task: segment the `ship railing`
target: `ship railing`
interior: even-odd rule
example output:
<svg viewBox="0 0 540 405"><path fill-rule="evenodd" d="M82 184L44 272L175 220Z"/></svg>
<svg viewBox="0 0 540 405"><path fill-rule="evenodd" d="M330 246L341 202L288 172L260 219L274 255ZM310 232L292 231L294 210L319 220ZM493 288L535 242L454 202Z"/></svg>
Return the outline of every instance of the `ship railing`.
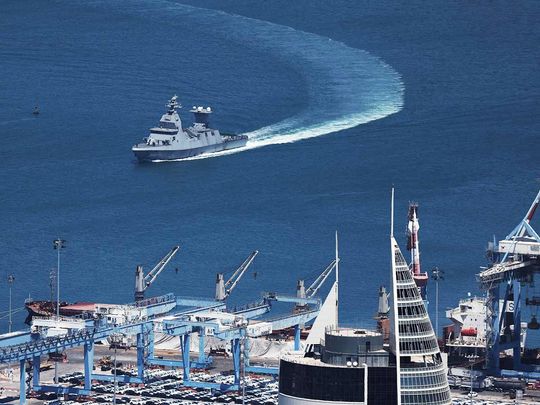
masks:
<svg viewBox="0 0 540 405"><path fill-rule="evenodd" d="M33 316L32 318L33 320L37 320L61 322L74 322L74 321L90 319L92 318L92 315L90 314L89 318L84 318L80 315L72 316L58 316L54 315L48 316Z"/></svg>
<svg viewBox="0 0 540 405"><path fill-rule="evenodd" d="M289 313L285 313L283 314L279 314L272 317L266 318L263 320L266 322L275 322L289 318L293 315ZM295 312L294 315L301 315L305 314L307 315L316 313L318 310L311 309L307 309L297 312Z"/></svg>
<svg viewBox="0 0 540 405"><path fill-rule="evenodd" d="M469 303L472 301L476 301L476 300L480 301L484 301L487 299L484 297L480 297L475 295L475 296L470 297L466 298L463 298L459 300L459 305L464 305Z"/></svg>
<svg viewBox="0 0 540 405"><path fill-rule="evenodd" d="M233 313L240 312L255 308L262 307L269 305L264 301L266 300L261 300L259 301L245 304L245 305L238 306L234 306L233 308L228 309L227 308L225 312L229 313Z"/></svg>
<svg viewBox="0 0 540 405"><path fill-rule="evenodd" d="M93 312L84 312L80 314L78 314L73 316L73 318L77 319L81 319L86 320L96 319L96 314Z"/></svg>
<svg viewBox="0 0 540 405"><path fill-rule="evenodd" d="M164 295L145 299L134 303L135 304L130 304L138 308L151 306L160 304L164 303L173 302L177 301L173 293L169 293Z"/></svg>
<svg viewBox="0 0 540 405"><path fill-rule="evenodd" d="M455 345L472 346L470 347L479 346L485 346L487 342L487 338L478 338L474 339L466 340L461 337L462 338L451 339L447 339L446 342L447 345Z"/></svg>

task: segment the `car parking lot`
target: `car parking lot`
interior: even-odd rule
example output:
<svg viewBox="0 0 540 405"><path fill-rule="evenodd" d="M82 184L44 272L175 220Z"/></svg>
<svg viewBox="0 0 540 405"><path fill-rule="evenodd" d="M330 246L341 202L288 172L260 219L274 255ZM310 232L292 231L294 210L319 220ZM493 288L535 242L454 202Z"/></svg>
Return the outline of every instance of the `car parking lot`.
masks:
<svg viewBox="0 0 540 405"><path fill-rule="evenodd" d="M157 369L147 371L147 382L143 387L135 384L128 384L118 383L116 389L116 404L127 403L137 405L182 405L220 403L225 404L239 404L244 403L250 405L275 405L278 401L278 383L271 377L249 375L245 377L245 397L242 399L242 392L221 392L216 390L184 387L182 383L182 372L178 370L161 370ZM55 405L61 403L65 405L107 403L112 403L115 387L113 383L95 383L92 388L95 393L92 398L84 402L72 400L58 400L54 394L45 394L37 398L42 400L45 405ZM217 373L199 372L193 372L190 377L192 381L203 382L210 382L220 384L232 384L234 379L233 375L225 375ZM79 385L83 379L82 373L71 373L60 376L60 382Z"/></svg>

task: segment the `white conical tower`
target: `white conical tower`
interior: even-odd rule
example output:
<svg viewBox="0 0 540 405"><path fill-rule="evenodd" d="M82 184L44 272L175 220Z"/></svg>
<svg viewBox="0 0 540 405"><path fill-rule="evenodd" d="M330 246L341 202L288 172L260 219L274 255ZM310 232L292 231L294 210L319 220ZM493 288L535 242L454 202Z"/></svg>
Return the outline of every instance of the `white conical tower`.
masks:
<svg viewBox="0 0 540 405"><path fill-rule="evenodd" d="M437 340L424 304L406 261L393 235L393 218L394 192L392 188L391 241L391 256L392 280L391 333L390 340L391 350L396 357L396 365L398 373L397 384L398 394L398 404L451 404L449 385L447 379L447 370L442 360Z"/></svg>

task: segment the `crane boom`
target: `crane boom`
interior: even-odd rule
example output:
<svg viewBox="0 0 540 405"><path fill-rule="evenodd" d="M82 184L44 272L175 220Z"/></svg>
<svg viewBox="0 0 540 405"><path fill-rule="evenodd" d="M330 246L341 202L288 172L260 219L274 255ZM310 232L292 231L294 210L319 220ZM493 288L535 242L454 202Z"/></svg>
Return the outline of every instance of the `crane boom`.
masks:
<svg viewBox="0 0 540 405"><path fill-rule="evenodd" d="M236 286L251 264L259 252L256 250L251 253L248 257L234 272L232 276L224 283L223 277L223 273L218 273L216 283L216 294L215 296L216 300L221 301L227 298Z"/></svg>
<svg viewBox="0 0 540 405"><path fill-rule="evenodd" d="M297 296L291 296L274 292L267 292L263 293L263 299L266 301L270 301L291 302L296 304L296 310L305 310L308 305L321 305L320 299L314 297L315 296L330 274L336 267L336 263L339 262L339 258L333 260L307 289L304 288L304 280L298 280L297 289Z"/></svg>
<svg viewBox="0 0 540 405"><path fill-rule="evenodd" d="M230 285L227 291L232 291L251 264L259 252L257 251L252 252L248 257L233 274L229 280L225 284L226 289Z"/></svg>
<svg viewBox="0 0 540 405"><path fill-rule="evenodd" d="M536 210L538 207L540 203L540 190L528 211L524 219L528 223L529 223L534 215Z"/></svg>
<svg viewBox="0 0 540 405"><path fill-rule="evenodd" d="M168 263L169 263L180 248L179 246L174 246L158 263L148 274L144 275L143 271L142 266L137 266L136 274L135 289L135 300L138 301L144 299L144 293L149 286L155 281L158 276L163 270Z"/></svg>
<svg viewBox="0 0 540 405"><path fill-rule="evenodd" d="M330 274L332 270L336 267L336 259L334 259L309 287L306 291L306 297L309 298L313 297L324 283Z"/></svg>
<svg viewBox="0 0 540 405"><path fill-rule="evenodd" d="M539 191L530 207L522 221L518 225L510 234L506 236L505 240L516 240L516 238L520 238L526 235L527 233L537 239L539 239L538 235L530 225L530 223L537 209L540 204L540 191Z"/></svg>
<svg viewBox="0 0 540 405"><path fill-rule="evenodd" d="M157 277L178 251L180 247L178 246L174 246L160 261L145 277L144 280L147 289L150 285L154 282Z"/></svg>

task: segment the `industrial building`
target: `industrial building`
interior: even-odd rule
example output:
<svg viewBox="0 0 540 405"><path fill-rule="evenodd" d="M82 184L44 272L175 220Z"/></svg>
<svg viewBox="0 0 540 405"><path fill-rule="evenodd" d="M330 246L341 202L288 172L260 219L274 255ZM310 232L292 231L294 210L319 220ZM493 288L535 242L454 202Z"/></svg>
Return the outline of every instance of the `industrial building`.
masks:
<svg viewBox="0 0 540 405"><path fill-rule="evenodd" d="M284 405L317 404L326 402L356 404L397 404L396 366L393 357L383 346L383 338L381 333L362 329L331 328L326 331L324 340L315 352L295 354L291 353L282 357L280 361L279 388L279 404Z"/></svg>

